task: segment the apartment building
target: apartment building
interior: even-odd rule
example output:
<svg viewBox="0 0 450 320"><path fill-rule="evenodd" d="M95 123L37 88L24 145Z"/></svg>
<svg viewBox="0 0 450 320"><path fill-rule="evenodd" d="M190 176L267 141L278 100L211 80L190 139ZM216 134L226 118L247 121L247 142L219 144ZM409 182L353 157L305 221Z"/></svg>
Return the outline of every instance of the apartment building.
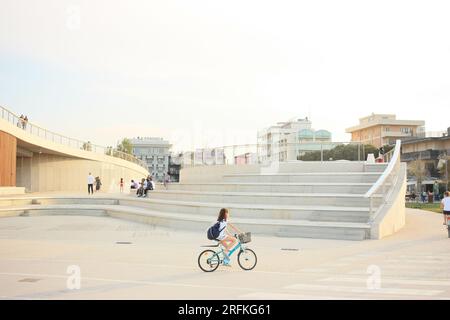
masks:
<svg viewBox="0 0 450 320"><path fill-rule="evenodd" d="M373 114L359 119L359 124L355 126L346 129L346 132L351 134L351 141L372 145L378 148L385 145L393 145L397 139L403 140L413 137L424 137L425 132L424 125L425 127L425 122L421 120L397 120L395 114Z"/></svg>
<svg viewBox="0 0 450 320"><path fill-rule="evenodd" d="M332 133L326 130L313 130L312 123L307 117L303 119L294 119L284 122L280 122L275 125L259 130L257 139L258 143L257 153L259 162L271 161L290 161L297 160L299 156L303 155L305 152L321 150L321 148L330 149L334 147L334 144L330 143L332 140Z"/></svg>
<svg viewBox="0 0 450 320"><path fill-rule="evenodd" d="M146 162L148 167L148 170L152 175L155 180L161 182L164 178L164 173L168 173L169 169L169 161L171 144L167 141L162 138L158 137L137 137L130 140L133 147L133 154L138 158Z"/></svg>

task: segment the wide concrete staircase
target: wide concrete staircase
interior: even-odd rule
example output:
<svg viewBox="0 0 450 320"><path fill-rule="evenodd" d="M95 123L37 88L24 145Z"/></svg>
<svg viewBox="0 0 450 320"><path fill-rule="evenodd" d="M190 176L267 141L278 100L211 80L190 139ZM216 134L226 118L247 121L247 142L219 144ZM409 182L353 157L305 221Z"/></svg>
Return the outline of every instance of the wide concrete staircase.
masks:
<svg viewBox="0 0 450 320"><path fill-rule="evenodd" d="M210 172L206 170L204 176L187 174L181 183L170 184L167 190L162 186L151 192L149 198L143 199L133 196L97 196L93 197L67 196L25 196L0 198L0 216L28 216L44 214L70 214L103 215L137 221L150 224L187 230L206 230L215 220L221 207L229 208L233 222L244 229L256 234L264 234L276 236L352 240L361 240L370 238L369 209L369 200L363 196L377 180L386 168L386 164L340 163L335 162L323 163L300 163L281 165L276 172L268 173L261 168L248 166L227 166L207 169L218 171L213 179L206 177ZM375 209L382 204L381 195L373 197L372 205ZM194 169L202 173L198 167Z"/></svg>

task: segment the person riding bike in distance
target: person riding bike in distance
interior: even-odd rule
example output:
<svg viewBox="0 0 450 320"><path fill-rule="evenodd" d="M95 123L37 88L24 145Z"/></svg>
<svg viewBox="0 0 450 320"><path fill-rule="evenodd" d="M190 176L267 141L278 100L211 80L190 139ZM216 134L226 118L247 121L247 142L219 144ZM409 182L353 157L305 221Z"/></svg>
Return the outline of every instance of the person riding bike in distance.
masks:
<svg viewBox="0 0 450 320"><path fill-rule="evenodd" d="M229 223L230 215L228 209L222 208L219 213L216 224L208 230L208 237L211 240L216 240L220 242L223 246L225 250L224 257L224 266L230 266L230 258L228 255L230 251L236 244L238 240L227 230L228 226L239 233L242 233L238 228ZM220 232L216 238L214 233L218 233L216 232ZM211 232L213 234L211 237Z"/></svg>

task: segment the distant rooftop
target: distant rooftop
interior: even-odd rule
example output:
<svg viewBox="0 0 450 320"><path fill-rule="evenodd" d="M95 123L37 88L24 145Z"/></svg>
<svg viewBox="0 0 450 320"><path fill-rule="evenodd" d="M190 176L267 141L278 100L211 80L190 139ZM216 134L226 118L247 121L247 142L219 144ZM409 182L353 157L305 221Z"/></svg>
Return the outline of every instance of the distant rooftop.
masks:
<svg viewBox="0 0 450 320"><path fill-rule="evenodd" d="M443 141L450 140L450 127L446 130L448 131L443 131L427 132L426 134L417 136L418 137L413 137L406 139L401 143L406 144L413 144L418 142L431 141Z"/></svg>
<svg viewBox="0 0 450 320"><path fill-rule="evenodd" d="M346 132L349 133L374 126L379 125L397 125L412 126L416 126L421 127L425 125L425 121L421 120L397 120L395 114L377 114L373 113L370 115L366 116L359 119L359 125L354 126L346 129Z"/></svg>
<svg viewBox="0 0 450 320"><path fill-rule="evenodd" d="M132 145L158 145L171 146L171 144L166 140L160 137L138 137L130 139Z"/></svg>
<svg viewBox="0 0 450 320"><path fill-rule="evenodd" d="M292 125L307 125L310 127L312 123L310 119L307 117L303 118L294 118L290 119L287 121L278 122L274 125L267 127L258 130L258 133L262 133L267 131L271 131L275 129L287 129L292 127Z"/></svg>

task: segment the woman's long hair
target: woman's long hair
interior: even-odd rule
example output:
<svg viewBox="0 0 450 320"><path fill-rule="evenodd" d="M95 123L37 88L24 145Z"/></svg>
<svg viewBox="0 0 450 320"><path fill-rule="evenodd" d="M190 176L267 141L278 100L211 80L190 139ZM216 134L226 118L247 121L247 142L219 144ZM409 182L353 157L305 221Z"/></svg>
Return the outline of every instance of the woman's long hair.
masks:
<svg viewBox="0 0 450 320"><path fill-rule="evenodd" d="M226 222L226 215L228 212L229 211L225 208L222 208L219 213L219 215L217 221L220 221L225 220Z"/></svg>

